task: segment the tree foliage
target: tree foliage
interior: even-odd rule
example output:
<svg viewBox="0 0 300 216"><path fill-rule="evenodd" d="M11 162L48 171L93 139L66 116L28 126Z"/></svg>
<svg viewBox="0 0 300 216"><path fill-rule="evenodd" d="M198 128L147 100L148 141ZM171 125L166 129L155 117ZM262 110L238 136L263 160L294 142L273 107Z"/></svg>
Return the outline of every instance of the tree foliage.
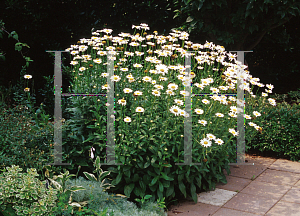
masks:
<svg viewBox="0 0 300 216"><path fill-rule="evenodd" d="M296 0L214 0L177 0L175 3L180 9L173 11L177 13L174 18L178 17L181 21L185 20L182 25L183 29L193 33L195 35L201 35L201 38L208 41L225 46L226 50L253 50L266 34L272 30L286 23L294 17L300 15L300 2Z"/></svg>

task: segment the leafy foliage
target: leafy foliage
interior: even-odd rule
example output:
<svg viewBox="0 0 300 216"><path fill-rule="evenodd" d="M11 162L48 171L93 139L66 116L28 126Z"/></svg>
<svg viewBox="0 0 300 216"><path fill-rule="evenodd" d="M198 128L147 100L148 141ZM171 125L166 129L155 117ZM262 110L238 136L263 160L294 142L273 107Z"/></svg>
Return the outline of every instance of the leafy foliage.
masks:
<svg viewBox="0 0 300 216"><path fill-rule="evenodd" d="M46 191L45 182L42 182L35 178L38 174L36 173L36 169L27 169L27 173L18 173L23 170L17 166L12 165L11 167L7 167L5 171L0 175L0 202L1 208L5 209L11 207L15 210L17 215L47 215L52 212L52 208L56 205L55 201L57 198L57 190L51 188Z"/></svg>
<svg viewBox="0 0 300 216"><path fill-rule="evenodd" d="M286 158L293 161L300 161L299 152L300 154L300 141L299 130L300 108L300 104L295 104L291 106L285 102L281 103L278 103L276 107L270 110L268 109L263 109L267 106L262 106L261 113L266 113L265 119L259 120L264 126L262 133L256 133L254 137L250 140L246 135L247 146L251 149L257 149L261 152L276 152L278 157L279 156Z"/></svg>
<svg viewBox="0 0 300 216"><path fill-rule="evenodd" d="M185 17L186 21L182 25L183 29L196 35L201 35L206 40L225 46L227 50L252 50L261 40L267 32L282 25L287 22L293 17L300 15L300 4L297 0L287 1L275 0L253 1L214 0L179 0L174 3L181 9L175 10L176 14L174 18L179 17L182 21Z"/></svg>

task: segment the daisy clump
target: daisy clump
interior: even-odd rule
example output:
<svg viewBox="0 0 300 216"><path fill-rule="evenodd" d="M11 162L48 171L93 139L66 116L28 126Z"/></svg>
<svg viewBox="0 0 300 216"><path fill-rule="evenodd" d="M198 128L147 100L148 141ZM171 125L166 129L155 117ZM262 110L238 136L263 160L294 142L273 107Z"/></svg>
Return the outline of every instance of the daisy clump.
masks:
<svg viewBox="0 0 300 216"><path fill-rule="evenodd" d="M237 87L247 92L255 99L252 90L254 86L264 87L258 78L254 78L243 64L236 59L236 55L226 52L224 47L208 42L201 44L189 41L189 33L174 29L167 36L159 35L157 31L151 32L147 24L143 23L137 26L133 25L134 34L122 32L114 36L112 35L113 29L103 29L92 32L92 37L88 39L83 38L76 44L67 49L72 57L72 70L71 75L72 81L70 93L108 94L110 87L107 82L108 77L114 84L116 119L115 126L116 134L122 134L116 137L116 144L122 150L121 154L126 155L125 146L136 145L143 150L159 148L167 143L174 145L178 144L177 148L178 152L183 150L184 118L192 116L193 151L203 152L213 148L227 150L227 144L234 144L234 139L240 134L236 127L238 113L242 113L246 121L260 118L261 113L257 111L245 114L245 110L238 107L245 107L244 101L239 101L236 96L231 95L237 93ZM186 112L185 101L186 92L185 87L191 81L192 101L192 108L190 114ZM99 107L105 104L105 98L100 100L95 97L90 97L88 104ZM98 133L106 129L103 118L92 116L97 119ZM107 71L108 58L114 62L114 75L110 77ZM259 131L263 130L258 121L247 124ZM273 85L267 84L266 92L261 95L266 98L267 93L272 93ZM192 63L186 66L184 61L189 54ZM275 101L269 97L268 101L271 106L277 106ZM77 99L73 99L73 103L79 103ZM239 80L241 86L236 86ZM186 71L189 67L190 74ZM163 141L168 138L168 142ZM209 95L200 95L204 93Z"/></svg>

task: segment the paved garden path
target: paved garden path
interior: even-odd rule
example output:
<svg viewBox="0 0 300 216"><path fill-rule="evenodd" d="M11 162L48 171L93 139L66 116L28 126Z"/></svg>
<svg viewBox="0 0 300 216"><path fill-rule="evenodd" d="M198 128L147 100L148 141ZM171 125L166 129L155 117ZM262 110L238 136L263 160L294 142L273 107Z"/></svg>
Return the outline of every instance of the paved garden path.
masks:
<svg viewBox="0 0 300 216"><path fill-rule="evenodd" d="M198 203L195 204L191 199L187 199L181 202L176 206L171 206L168 212L168 216L253 216L261 215L272 216L300 216L300 163L282 159L276 159L268 157L254 156L246 154L245 159L250 163L254 163L254 165L230 165L231 174L229 176L224 169L228 184L218 183L215 190L198 194Z"/></svg>

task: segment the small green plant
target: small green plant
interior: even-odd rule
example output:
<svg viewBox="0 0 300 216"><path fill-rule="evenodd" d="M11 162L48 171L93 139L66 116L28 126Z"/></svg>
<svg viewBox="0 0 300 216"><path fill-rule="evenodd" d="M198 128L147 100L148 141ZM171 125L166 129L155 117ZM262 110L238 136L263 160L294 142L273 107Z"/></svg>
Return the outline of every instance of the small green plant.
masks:
<svg viewBox="0 0 300 216"><path fill-rule="evenodd" d="M59 190L59 195L63 197L63 203L65 204L65 208L70 209L71 206L72 212L73 215L73 211L72 207L82 207L82 205L86 205L87 203L88 202L75 203L77 202L72 202L72 192L80 190L85 190L85 188L81 186L73 186L69 189L66 188L66 181L71 177L76 175L72 174L69 174L69 171L65 171L65 173L61 173L61 175L55 176L54 175L53 179L49 178L49 179L54 187ZM57 181L54 180L58 179L57 180ZM61 181L61 185L60 183Z"/></svg>
<svg viewBox="0 0 300 216"><path fill-rule="evenodd" d="M255 179L255 175L253 175L251 179L253 181Z"/></svg>
<svg viewBox="0 0 300 216"><path fill-rule="evenodd" d="M49 215L56 204L55 201L57 198L57 190L50 188L48 191L45 186L45 182L42 182L35 178L38 174L37 175L36 169L27 169L27 173L18 173L23 170L18 166L12 165L12 167L6 167L7 171L8 172L4 171L0 176L0 206L2 212L13 212L17 215L30 215L34 216L41 215Z"/></svg>

